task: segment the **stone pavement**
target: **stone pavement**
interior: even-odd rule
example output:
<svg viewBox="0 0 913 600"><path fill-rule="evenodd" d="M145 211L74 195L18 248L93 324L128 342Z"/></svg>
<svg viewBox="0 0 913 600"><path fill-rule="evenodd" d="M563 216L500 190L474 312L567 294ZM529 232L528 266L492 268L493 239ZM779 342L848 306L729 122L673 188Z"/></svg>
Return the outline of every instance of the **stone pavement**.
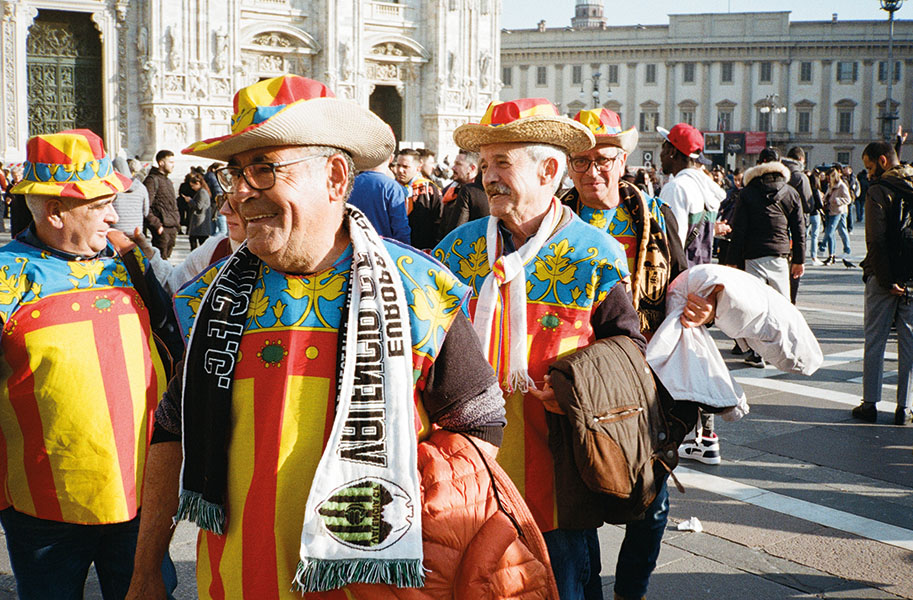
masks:
<svg viewBox="0 0 913 600"><path fill-rule="evenodd" d="M686 489L685 495L670 487L671 519L647 597L655 599L687 598L772 600L814 598L867 599L913 598L913 428L891 425L897 365L893 340L885 362L885 393L878 424L859 423L850 418L849 410L860 399L862 364L862 271L841 266L809 267L799 293L799 306L818 338L826 358L825 365L811 377L783 374L771 368L752 370L728 353L732 343L714 330L720 350L747 393L752 412L738 423L717 422L724 463L714 467L684 460L676 472ZM178 528L170 550L179 570L178 599L196 598L194 579L195 530L184 522ZM623 532L620 526L603 526L600 531L605 598L612 598L614 564ZM14 585L4 548L0 543L0 598L15 598ZM696 516L704 527L701 533L677 531L677 523ZM856 263L865 252L861 224L851 236ZM180 238L174 259L179 261L188 251L187 237ZM96 582L87 584L87 598L100 598Z"/></svg>

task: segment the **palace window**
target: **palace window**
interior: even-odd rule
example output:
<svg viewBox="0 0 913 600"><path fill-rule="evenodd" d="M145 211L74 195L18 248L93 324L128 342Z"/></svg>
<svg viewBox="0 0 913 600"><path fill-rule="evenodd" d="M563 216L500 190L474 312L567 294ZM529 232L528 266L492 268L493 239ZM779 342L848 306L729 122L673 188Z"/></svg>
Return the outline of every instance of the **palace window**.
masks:
<svg viewBox="0 0 913 600"><path fill-rule="evenodd" d="M722 62L721 65L721 83L733 83L733 63L729 62Z"/></svg>
<svg viewBox="0 0 913 600"><path fill-rule="evenodd" d="M618 70L618 65L608 65L608 84L618 84L619 79L618 78L619 68Z"/></svg>
<svg viewBox="0 0 913 600"><path fill-rule="evenodd" d="M573 66L572 71L572 84L581 84L583 79L582 72L582 66L578 65L577 66Z"/></svg>
<svg viewBox="0 0 913 600"><path fill-rule="evenodd" d="M878 81L883 83L887 81L886 73L887 69L887 61L880 61L878 67ZM900 61L895 61L894 65L893 82L896 83L900 80L900 73L901 65Z"/></svg>
<svg viewBox="0 0 913 600"><path fill-rule="evenodd" d="M765 132L769 132L771 129L771 112L762 112L759 110L757 115L758 131Z"/></svg>
<svg viewBox="0 0 913 600"><path fill-rule="evenodd" d="M732 131L732 119L733 113L732 109L727 108L725 109L720 108L722 109L718 109L718 115L717 130L722 131Z"/></svg>
<svg viewBox="0 0 913 600"><path fill-rule="evenodd" d="M647 64L646 67L645 83L650 84L656 84L656 64Z"/></svg>
<svg viewBox="0 0 913 600"><path fill-rule="evenodd" d="M768 61L760 62L760 68L759 81L762 83L770 83L772 80L772 63Z"/></svg>
<svg viewBox="0 0 913 600"><path fill-rule="evenodd" d="M648 109L640 112L640 131L649 132L653 132L659 124L659 111Z"/></svg>
<svg viewBox="0 0 913 600"><path fill-rule="evenodd" d="M837 82L848 83L857 81L858 69L858 63L854 61L839 61L837 64Z"/></svg>
<svg viewBox="0 0 913 600"><path fill-rule="evenodd" d="M812 63L807 61L800 63L800 68L799 81L802 83L812 83Z"/></svg>
<svg viewBox="0 0 913 600"><path fill-rule="evenodd" d="M502 82L505 87L512 87L512 67L502 67Z"/></svg>
<svg viewBox="0 0 913 600"><path fill-rule="evenodd" d="M695 63L684 63L683 68L683 83L694 83L695 79Z"/></svg>
<svg viewBox="0 0 913 600"><path fill-rule="evenodd" d="M536 86L543 86L547 85L547 72L546 67L542 66L536 67Z"/></svg>
<svg viewBox="0 0 913 600"><path fill-rule="evenodd" d="M682 109L680 115L680 121L687 124L692 126L694 125L695 113L694 109L689 108L687 109Z"/></svg>
<svg viewBox="0 0 913 600"><path fill-rule="evenodd" d="M843 134L850 134L853 130L853 108L843 108L838 110L837 116L838 118L838 123L837 132Z"/></svg>
<svg viewBox="0 0 913 600"><path fill-rule="evenodd" d="M797 133L811 133L811 110L806 109L797 111Z"/></svg>

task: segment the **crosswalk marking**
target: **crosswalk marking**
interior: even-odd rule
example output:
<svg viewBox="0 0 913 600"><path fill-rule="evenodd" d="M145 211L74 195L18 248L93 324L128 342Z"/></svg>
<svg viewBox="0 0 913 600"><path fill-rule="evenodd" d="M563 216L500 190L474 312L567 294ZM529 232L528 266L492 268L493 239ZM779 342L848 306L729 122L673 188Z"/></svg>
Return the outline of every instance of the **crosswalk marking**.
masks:
<svg viewBox="0 0 913 600"><path fill-rule="evenodd" d="M675 471L676 477L685 485L787 515L886 544L913 551L913 531L903 528L791 497L732 480L679 466Z"/></svg>

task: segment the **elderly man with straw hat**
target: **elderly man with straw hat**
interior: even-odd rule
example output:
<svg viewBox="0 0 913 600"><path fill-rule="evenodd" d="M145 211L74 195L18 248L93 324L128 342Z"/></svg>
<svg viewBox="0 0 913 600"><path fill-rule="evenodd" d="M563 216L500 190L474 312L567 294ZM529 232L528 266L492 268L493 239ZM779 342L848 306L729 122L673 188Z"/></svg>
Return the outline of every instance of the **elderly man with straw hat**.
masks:
<svg viewBox="0 0 913 600"><path fill-rule="evenodd" d="M131 180L115 171L99 137L87 129L33 136L28 142L24 177L12 191L24 195L35 222L0 251L0 349L5 367L0 371L0 469L2 486L0 515L20 599L81 598L89 566L94 563L105 598L121 598L126 594L131 576L142 501L141 492L153 412L166 385L168 376L152 331L171 339L170 352L182 351L169 300L156 281L146 259L136 250L119 257L106 235L118 219L112 205L116 194L130 187ZM170 589L174 589L173 567L168 560ZM162 556L155 567L161 578Z"/></svg>
<svg viewBox="0 0 913 600"><path fill-rule="evenodd" d="M454 140L461 149L480 153L484 187L489 199L492 216L465 224L449 234L433 252L472 290L471 309L475 331L505 393L508 423L498 458L524 496L546 540L562 600L602 597L596 522L584 526L568 525L579 518L571 494L556 495L553 456L549 444L546 410L553 413L559 410L544 380L548 366L558 358L608 336L628 336L643 350L645 343L627 286L628 268L623 248L614 238L586 224L553 196L564 174L567 153L585 152L594 146L594 136L587 126L559 115L555 106L545 99L523 99L490 105L480 123L465 124L455 131Z"/></svg>
<svg viewBox="0 0 913 600"><path fill-rule="evenodd" d="M484 458L501 442L504 421L503 398L462 309L467 290L442 265L411 248L380 238L362 213L346 203L356 170L374 166L390 155L395 141L389 126L364 108L337 98L320 82L289 75L257 82L237 92L231 134L191 145L185 153L228 162L216 173L247 228L247 241L225 261L205 271L175 296L176 311L187 341L183 379L170 387L157 412L146 488L149 502L142 519L131 598L162 597L155 565L167 545L173 516L199 524L197 579L200 598L335 598L399 598L393 587L422 588L408 592L414 598L450 598L480 566L460 564L470 541L499 548L518 543L516 529L502 524L497 541L477 531L510 495L496 496ZM513 591L545 598L550 583L545 543L522 554L504 552L481 564L497 573L524 557L523 578ZM523 518L521 502L510 510Z"/></svg>

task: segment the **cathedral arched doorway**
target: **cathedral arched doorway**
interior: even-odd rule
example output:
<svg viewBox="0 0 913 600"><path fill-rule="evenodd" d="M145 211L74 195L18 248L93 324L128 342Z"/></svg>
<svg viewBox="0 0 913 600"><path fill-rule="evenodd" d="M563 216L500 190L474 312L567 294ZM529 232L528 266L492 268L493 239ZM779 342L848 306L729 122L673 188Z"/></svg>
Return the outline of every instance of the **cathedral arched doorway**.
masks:
<svg viewBox="0 0 913 600"><path fill-rule="evenodd" d="M28 126L30 136L77 128L87 128L101 136L105 136L102 81L102 49L100 36L88 13L40 10L29 32L27 44Z"/></svg>
<svg viewBox="0 0 913 600"><path fill-rule="evenodd" d="M390 126L398 143L403 140L403 100L395 85L376 85L369 99L369 108Z"/></svg>

